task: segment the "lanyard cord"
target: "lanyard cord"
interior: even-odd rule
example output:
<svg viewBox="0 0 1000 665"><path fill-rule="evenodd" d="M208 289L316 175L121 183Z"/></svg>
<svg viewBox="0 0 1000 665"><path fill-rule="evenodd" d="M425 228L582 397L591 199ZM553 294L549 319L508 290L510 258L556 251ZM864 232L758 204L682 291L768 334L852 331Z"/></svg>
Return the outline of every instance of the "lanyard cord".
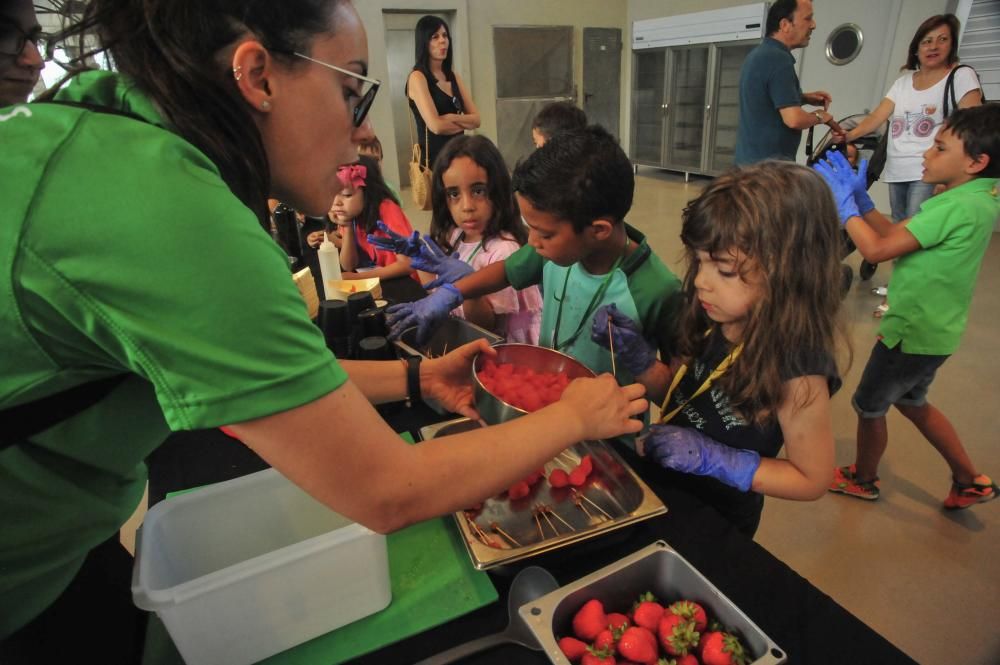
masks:
<svg viewBox="0 0 1000 665"><path fill-rule="evenodd" d="M476 246L472 252L467 259L463 259L464 262L470 265L473 259L482 248L483 244L482 239Z"/></svg>
<svg viewBox="0 0 1000 665"><path fill-rule="evenodd" d="M559 304L551 342L551 348L560 351L571 346L577 340L589 319L599 305L607 290L611 280L624 259L630 239L626 236L625 245L621 256L617 258L588 305L577 327L571 336L562 342L558 342L564 303L571 271L578 264L574 264L567 269L562 290L561 296L558 300Z"/></svg>
<svg viewBox="0 0 1000 665"><path fill-rule="evenodd" d="M709 375L701 385L689 398L669 412L662 416L660 420L661 425L667 423L694 399L709 389L713 382L724 374L742 352L744 344L740 343L729 353ZM661 407L661 412L665 410L676 388L689 368L686 362L676 372ZM706 337L712 332L710 330L706 332Z"/></svg>

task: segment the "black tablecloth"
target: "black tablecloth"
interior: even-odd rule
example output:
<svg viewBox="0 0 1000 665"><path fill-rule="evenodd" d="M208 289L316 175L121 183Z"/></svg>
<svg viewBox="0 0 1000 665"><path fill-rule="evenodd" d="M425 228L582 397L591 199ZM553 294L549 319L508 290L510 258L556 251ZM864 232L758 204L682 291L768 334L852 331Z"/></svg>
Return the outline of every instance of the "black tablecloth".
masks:
<svg viewBox="0 0 1000 665"><path fill-rule="evenodd" d="M788 655L788 663L809 664L911 663L915 662L764 549L731 526L716 511L680 489L665 485L625 450L621 452L669 508L667 514L594 539L491 573L491 578L500 595L499 601L448 623L362 657L352 662L376 665L412 663L464 641L503 630L507 622L506 595L512 577L523 565L540 565L552 572L562 585L575 580L661 539L667 542L723 592ZM149 505L160 502L168 492L226 480L266 468L267 464L243 445L214 429L173 434L150 458ZM416 433L419 428L443 418L422 404L409 409L398 403L377 407L382 415L396 431ZM461 662L482 664L549 663L542 653L507 645L469 658ZM396 282L386 295L397 302L418 297L419 285Z"/></svg>

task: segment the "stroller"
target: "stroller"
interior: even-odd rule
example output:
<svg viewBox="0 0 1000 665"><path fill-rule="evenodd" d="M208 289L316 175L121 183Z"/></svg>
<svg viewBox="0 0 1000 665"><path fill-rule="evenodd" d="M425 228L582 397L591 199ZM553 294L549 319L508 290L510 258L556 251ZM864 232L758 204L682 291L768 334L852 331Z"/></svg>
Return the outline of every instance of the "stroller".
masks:
<svg viewBox="0 0 1000 665"><path fill-rule="evenodd" d="M879 177L885 167L888 136L888 121L875 130L847 144L838 144L833 142L833 132L829 131L813 146L813 127L808 130L806 145L806 164L811 167L830 152L838 150L849 150L852 146L857 152L853 155L849 152L845 155L853 164L862 159L868 159L867 184L868 189ZM839 121L840 128L846 132L854 128L865 118L867 114L854 114ZM862 261L859 271L860 278L864 281L871 279L877 268L877 264ZM845 229L841 231L844 242L844 250L841 258L845 258L855 251L856 247L847 234ZM845 264L842 290L846 294L853 280L853 271Z"/></svg>

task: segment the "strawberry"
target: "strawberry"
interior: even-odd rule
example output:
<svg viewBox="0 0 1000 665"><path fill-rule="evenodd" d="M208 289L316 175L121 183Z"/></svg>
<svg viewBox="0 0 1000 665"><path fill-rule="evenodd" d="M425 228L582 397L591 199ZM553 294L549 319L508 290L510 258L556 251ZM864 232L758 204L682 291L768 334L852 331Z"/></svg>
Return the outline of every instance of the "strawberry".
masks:
<svg viewBox="0 0 1000 665"><path fill-rule="evenodd" d="M613 630L617 629L622 631L630 625L629 619L626 615L619 613L609 613L607 616L609 623L609 627Z"/></svg>
<svg viewBox="0 0 1000 665"><path fill-rule="evenodd" d="M655 637L652 632L636 625L625 630L618 642L618 652L624 657L632 661L648 665L655 665L658 657L658 650Z"/></svg>
<svg viewBox="0 0 1000 665"><path fill-rule="evenodd" d="M533 472L523 480L530 486L537 483L541 478L545 477L544 470L539 470L534 472Z"/></svg>
<svg viewBox="0 0 1000 665"><path fill-rule="evenodd" d="M595 650L613 651L617 640L612 630L608 629L604 629L598 634L594 641L593 646Z"/></svg>
<svg viewBox="0 0 1000 665"><path fill-rule="evenodd" d="M572 623L574 634L580 639L586 641L593 641L601 631L608 627L608 620L601 601L592 598L584 604L574 617Z"/></svg>
<svg viewBox="0 0 1000 665"><path fill-rule="evenodd" d="M570 484L576 487L582 486L586 481L588 475L585 469L581 466L578 466L569 473L568 479Z"/></svg>
<svg viewBox="0 0 1000 665"><path fill-rule="evenodd" d="M593 462L590 454L585 454L581 459L580 467L584 468L587 476L593 471Z"/></svg>
<svg viewBox="0 0 1000 665"><path fill-rule="evenodd" d="M581 660L581 665L616 665L616 660L612 652L601 650L596 650L590 647L587 653L584 654Z"/></svg>
<svg viewBox="0 0 1000 665"><path fill-rule="evenodd" d="M588 650L588 645L584 642L575 638L566 636L562 638L558 641L558 645L567 659L574 663L580 660Z"/></svg>
<svg viewBox="0 0 1000 665"><path fill-rule="evenodd" d="M668 608L669 611L675 614L695 622L695 630L700 633L705 631L707 624L707 615L703 607L695 602L687 600L681 600L671 604Z"/></svg>
<svg viewBox="0 0 1000 665"><path fill-rule="evenodd" d="M688 654L674 658L660 658L657 665L700 665L698 659L692 654Z"/></svg>
<svg viewBox="0 0 1000 665"><path fill-rule="evenodd" d="M512 501L526 497L530 492L530 488L527 482L522 480L516 483L508 489L508 498Z"/></svg>
<svg viewBox="0 0 1000 665"><path fill-rule="evenodd" d="M550 472L548 476L548 483L554 488L561 488L566 487L569 483L569 477L565 470L557 468Z"/></svg>
<svg viewBox="0 0 1000 665"><path fill-rule="evenodd" d="M665 612L658 625L657 632L660 644L669 655L676 656L686 655L698 645L700 636L695 630L695 622L670 612Z"/></svg>
<svg viewBox="0 0 1000 665"><path fill-rule="evenodd" d="M702 638L699 653L703 665L747 665L748 658L744 648L737 637L724 631L713 631L705 634Z"/></svg>
<svg viewBox="0 0 1000 665"><path fill-rule="evenodd" d="M651 631L656 631L660 620L664 612L663 606L659 604L651 593L647 592L639 597L638 602L633 606L632 619L633 624L646 628Z"/></svg>

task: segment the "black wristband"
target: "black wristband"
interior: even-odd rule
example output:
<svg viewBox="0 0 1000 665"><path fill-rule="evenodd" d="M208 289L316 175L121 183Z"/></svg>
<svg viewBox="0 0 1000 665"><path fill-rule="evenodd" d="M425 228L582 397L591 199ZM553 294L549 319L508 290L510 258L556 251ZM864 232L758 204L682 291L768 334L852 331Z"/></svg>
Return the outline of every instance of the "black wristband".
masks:
<svg viewBox="0 0 1000 665"><path fill-rule="evenodd" d="M407 397L406 400L408 406L411 406L422 399L419 370L422 357L418 355L413 355L406 358Z"/></svg>

